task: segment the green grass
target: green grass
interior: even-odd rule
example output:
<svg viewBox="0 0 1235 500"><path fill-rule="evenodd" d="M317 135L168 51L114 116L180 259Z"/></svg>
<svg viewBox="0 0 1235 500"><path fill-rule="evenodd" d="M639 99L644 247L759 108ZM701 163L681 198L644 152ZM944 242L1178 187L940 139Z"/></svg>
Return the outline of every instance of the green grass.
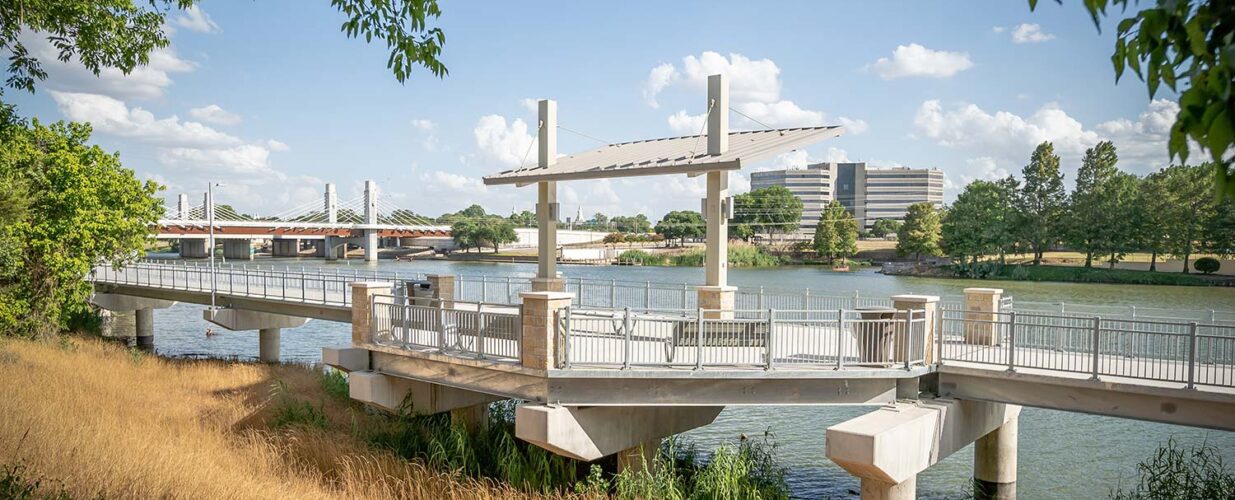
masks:
<svg viewBox="0 0 1235 500"><path fill-rule="evenodd" d="M50 500L67 500L73 498L60 487L50 486L44 483L44 478L31 478L28 469L20 461L11 465L5 466L0 471L0 499L27 500L41 499Z"/></svg>
<svg viewBox="0 0 1235 500"><path fill-rule="evenodd" d="M1158 448L1154 455L1138 464L1140 474L1139 483L1130 489L1114 488L1110 494L1111 498L1120 500L1201 499L1235 498L1235 473L1224 465L1220 453L1215 447L1205 444L1187 449L1179 448L1173 439Z"/></svg>
<svg viewBox="0 0 1235 500"><path fill-rule="evenodd" d="M668 256L652 254L641 250L628 250L619 255L619 260L625 262L632 262L647 266L703 267L706 254L701 250L694 250L684 253ZM731 267L768 267L781 265L785 262L779 257L769 253L761 247L747 246L733 246L728 248L728 262Z"/></svg>
<svg viewBox="0 0 1235 500"><path fill-rule="evenodd" d="M322 429L329 427L330 423L321 406L315 406L308 401L297 399L291 395L285 383L281 380L275 382L272 389L272 395L276 402L275 410L270 423L271 428L280 428L294 426Z"/></svg>

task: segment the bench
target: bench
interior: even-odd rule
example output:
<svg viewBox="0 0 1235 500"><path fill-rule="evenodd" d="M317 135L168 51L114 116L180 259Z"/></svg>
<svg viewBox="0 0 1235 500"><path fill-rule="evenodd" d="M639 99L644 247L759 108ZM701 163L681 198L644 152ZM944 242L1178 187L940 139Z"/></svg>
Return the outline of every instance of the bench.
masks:
<svg viewBox="0 0 1235 500"><path fill-rule="evenodd" d="M704 334L702 338L702 346L700 346L699 323L695 322L676 324L671 338L667 340L665 349L668 362L673 363L676 348L681 347L764 347L768 346L769 326L766 321L744 320L709 320L704 325Z"/></svg>

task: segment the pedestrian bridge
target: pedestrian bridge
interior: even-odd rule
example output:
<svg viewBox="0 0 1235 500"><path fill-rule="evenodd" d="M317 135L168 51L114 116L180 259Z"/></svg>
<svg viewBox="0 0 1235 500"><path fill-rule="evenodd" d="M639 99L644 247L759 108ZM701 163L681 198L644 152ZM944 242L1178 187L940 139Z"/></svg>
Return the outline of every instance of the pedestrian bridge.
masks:
<svg viewBox="0 0 1235 500"><path fill-rule="evenodd" d="M617 452L625 461L642 459L635 449L655 445L660 438L710 422L725 405L873 405L883 409L828 430L828 456L874 487L896 488L921 470L976 439L1015 444L1015 417L1022 405L1235 431L1235 324L1219 321L1048 312L1020 309L998 289L967 289L963 298L904 295L889 297L834 296L802 291L737 290L731 309L703 309L691 285L567 279L564 292L532 292L530 279L429 275L362 270L292 269L288 267L208 266L172 261L144 261L121 268L98 267L92 277L102 307L164 307L175 301L211 305L205 316L228 328L262 330L264 360L268 333L273 331L276 354L279 329L295 325L288 317L352 323L352 345L324 348L324 362L350 372L352 397L393 411L410 403L419 412L462 411L502 398L526 401L517 412L516 435L552 451L588 461ZM875 438L883 434L920 439L932 451L910 466L883 463ZM984 481L1007 483L1006 468L995 468ZM154 331L153 325L138 325L138 333Z"/></svg>

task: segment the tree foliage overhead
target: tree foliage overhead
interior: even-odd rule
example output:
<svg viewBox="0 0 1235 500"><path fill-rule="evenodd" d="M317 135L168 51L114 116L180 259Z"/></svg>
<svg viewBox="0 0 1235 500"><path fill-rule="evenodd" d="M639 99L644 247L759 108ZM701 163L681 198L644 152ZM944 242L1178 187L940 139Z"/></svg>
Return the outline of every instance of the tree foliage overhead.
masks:
<svg viewBox="0 0 1235 500"><path fill-rule="evenodd" d="M1189 155L1188 138L1209 150L1219 182L1219 191L1235 197L1235 154L1227 154L1235 150L1235 3L1229 0L1156 0L1151 7L1137 11L1118 24L1116 45L1111 58L1117 81L1128 68L1146 83L1150 99L1155 96L1162 84L1179 93L1180 110L1171 129L1168 149L1171 157L1186 163ZM1100 30L1100 18L1106 16L1108 7L1119 7L1121 12L1138 3L1130 0L1084 0L1083 4ZM1039 0L1028 0L1032 11Z"/></svg>
<svg viewBox="0 0 1235 500"><path fill-rule="evenodd" d="M127 74L137 67L148 64L150 52L168 46L169 41L163 29L169 11L188 9L196 0L0 0L0 52L10 53L6 83L7 87L34 92L37 82L48 78L41 62L19 39L25 31L44 37L57 51L56 58L64 62L76 59L97 76L103 68L115 68ZM331 0L331 4L348 18L340 27L346 35L353 38L364 37L367 43L376 38L384 42L391 52L386 65L400 83L404 83L416 66L424 67L437 77L447 76L448 70L439 59L445 40L444 31L430 24L442 14L436 0Z"/></svg>
<svg viewBox="0 0 1235 500"><path fill-rule="evenodd" d="M4 219L0 227L0 331L30 337L49 337L64 328L72 315L86 312L91 286L83 280L95 266L107 262L117 266L138 257L150 236L150 228L162 213L161 201L154 196L160 188L156 183L139 181L131 170L122 167L118 156L89 144L91 129L87 124L61 123L45 126L36 121L30 124L0 121L0 186L0 216ZM25 203L12 203L15 192Z"/></svg>

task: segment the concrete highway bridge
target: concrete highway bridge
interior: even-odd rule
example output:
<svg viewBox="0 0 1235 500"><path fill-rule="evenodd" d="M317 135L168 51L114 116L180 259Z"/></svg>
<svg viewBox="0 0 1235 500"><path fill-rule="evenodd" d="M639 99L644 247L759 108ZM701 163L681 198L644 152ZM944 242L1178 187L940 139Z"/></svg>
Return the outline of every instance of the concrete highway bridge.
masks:
<svg viewBox="0 0 1235 500"><path fill-rule="evenodd" d="M159 220L156 231L158 240L178 240L180 257L185 258L207 258L217 241L221 241L223 258L233 260L252 260L255 240L271 240L272 255L276 257L297 257L308 251L312 255L332 260L344 256L349 245L364 248L365 260L374 261L382 242L428 237L450 237L450 227L437 224L408 210L398 208L380 199L376 182L366 181L364 195L340 203L334 184L326 184L324 200L292 208L270 217L256 218L238 213L229 206L216 203L212 192L207 192L201 205L191 206L187 195L179 195L175 209L165 209L166 217Z"/></svg>
<svg viewBox="0 0 1235 500"><path fill-rule="evenodd" d="M732 213L727 174L751 162L841 135L840 126L729 132L728 83L723 75L709 76L705 134L613 144L563 157L556 153L556 102L539 101L537 163L486 176L486 185L536 186L539 252L536 277L495 279L364 271L338 272L149 262L95 269L95 304L109 310L136 310L138 346L152 344L153 309L181 302L208 305L203 317L233 330L258 330L261 359L276 361L281 330L317 320L351 323L351 344L323 348L324 363L348 372L351 397L380 408L449 413L467 425L479 422L490 401L517 399L515 430L517 437L557 454L589 461L616 454L619 468L648 466L662 438L708 424L729 405L869 405L873 412L826 429L827 457L861 479L862 499L913 499L917 474L973 442L976 497L1015 498L1018 414L1028 406L1235 431L1235 321L1125 314L1082 314L1022 308L996 288L970 288L962 298L909 295L866 297L740 289L727 284L727 225ZM706 245L703 286L584 280L561 276L556 270L557 182L644 175L706 176Z"/></svg>

